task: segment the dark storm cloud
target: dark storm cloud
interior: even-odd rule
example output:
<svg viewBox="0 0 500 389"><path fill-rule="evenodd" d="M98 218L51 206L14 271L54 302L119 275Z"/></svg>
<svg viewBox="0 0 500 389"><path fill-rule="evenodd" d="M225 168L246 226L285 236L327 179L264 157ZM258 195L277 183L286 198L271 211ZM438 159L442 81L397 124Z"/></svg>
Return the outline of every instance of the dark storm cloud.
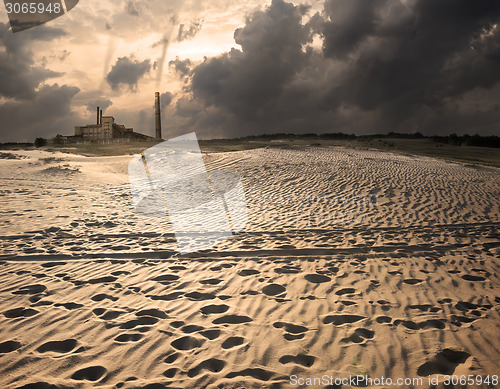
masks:
<svg viewBox="0 0 500 389"><path fill-rule="evenodd" d="M172 101L173 97L172 93L168 92L167 92L160 94L160 104L162 109L167 108L165 107L169 106Z"/></svg>
<svg viewBox="0 0 500 389"><path fill-rule="evenodd" d="M103 112L113 104L111 100L107 99L96 99L98 100L93 100L88 103L86 107L88 111L92 113L96 111L96 107L99 107Z"/></svg>
<svg viewBox="0 0 500 389"><path fill-rule="evenodd" d="M187 130L206 131L207 136L215 131L231 136L252 133L287 131L301 132L338 131L365 133L393 131L434 133L469 132L479 129L486 134L497 133L499 118L498 107L490 102L499 101L500 63L500 2L485 0L472 1L466 0L325 0L323 13L306 18L307 7L290 5L282 0L274 0L269 7L249 16L244 27L235 30L234 39L241 47L204 61L196 66L184 66L183 60L171 61L170 67L183 77L188 76L187 96L177 101L176 108L179 123ZM323 52L314 52L308 47L316 33L323 41ZM471 100L479 87L487 95L481 108Z"/></svg>
<svg viewBox="0 0 500 389"><path fill-rule="evenodd" d="M343 75L345 81L333 88L329 97L334 106L340 102L356 105L366 111L383 107L385 118L395 126L401 115L409 115L423 105L440 105L445 98L460 94L477 86L488 87L499 81L500 77L491 73L490 67L496 61L488 59L477 50L471 50L471 41L483 28L487 28L500 19L500 2L456 0L431 1L425 0L414 2L412 7L407 7L398 0L380 0L370 2L371 7L363 7L356 1L327 0L324 7L329 19L324 25L324 53L326 57L344 59L349 66Z"/></svg>
<svg viewBox="0 0 500 389"><path fill-rule="evenodd" d="M174 69L174 70L179 76L183 77L189 74L191 70L193 64L192 63L189 59L182 60L177 57L175 58L177 59L169 61L169 67Z"/></svg>
<svg viewBox="0 0 500 389"><path fill-rule="evenodd" d="M128 57L119 57L108 74L107 73L106 79L113 90L118 90L121 85L126 85L133 91L137 88L137 84L140 78L149 73L151 66L149 58L141 62L137 60L132 56Z"/></svg>
<svg viewBox="0 0 500 389"><path fill-rule="evenodd" d="M209 59L193 69L192 90L194 97L203 100L208 104L224 108L240 119L250 121L267 120L282 96L284 89L304 67L310 58L310 53L302 51L303 45L311 41L311 33L301 22L306 9L275 0L265 12L257 12L247 22L245 27L237 29L234 34L235 42L241 45L242 51L234 49L218 57Z"/></svg>
<svg viewBox="0 0 500 389"><path fill-rule="evenodd" d="M71 102L73 97L79 92L78 88L65 85L54 84L50 86L46 85L40 88L33 99L28 102L22 101L12 101L0 105L0 116L2 119L2 128L1 137L2 141L32 141L37 137L43 137L47 138L55 136L57 133L64 134L72 134L75 119L71 111Z"/></svg>
<svg viewBox="0 0 500 389"><path fill-rule="evenodd" d="M199 31L200 31L202 27L202 23L203 22L200 21L192 23L188 26L184 24L180 24L177 36L177 41L180 42L194 38Z"/></svg>
<svg viewBox="0 0 500 389"><path fill-rule="evenodd" d="M43 62L37 63L34 58L34 54L31 47L36 47L36 43L40 41L52 41L66 34L62 30L44 26L40 26L32 30L28 30L18 34L12 34L8 29L8 25L0 23L0 97L6 98L0 105L0 118L2 119L0 137L0 141L33 141L35 137L50 137L55 135L59 132L65 134L71 131L74 118L70 107L73 97L79 92L78 88L66 85L47 85L48 79L62 75L44 67Z"/></svg>
<svg viewBox="0 0 500 389"><path fill-rule="evenodd" d="M62 75L60 73L52 71L36 64L33 58L33 53L29 45L34 41L49 41L65 34L62 30L41 26L34 29L41 33L35 34L30 30L23 32L23 34L14 34L8 30L8 24L0 23L0 43L3 48L0 52L0 96L11 98L19 98L30 99L35 97L37 88L39 84L49 78Z"/></svg>
<svg viewBox="0 0 500 389"><path fill-rule="evenodd" d="M363 0L327 0L324 7L325 14L329 17L322 27L322 32L325 36L324 45L324 51L326 55L333 56L339 58L345 57L351 51L368 35L371 34L376 24L374 10L378 0L369 1Z"/></svg>

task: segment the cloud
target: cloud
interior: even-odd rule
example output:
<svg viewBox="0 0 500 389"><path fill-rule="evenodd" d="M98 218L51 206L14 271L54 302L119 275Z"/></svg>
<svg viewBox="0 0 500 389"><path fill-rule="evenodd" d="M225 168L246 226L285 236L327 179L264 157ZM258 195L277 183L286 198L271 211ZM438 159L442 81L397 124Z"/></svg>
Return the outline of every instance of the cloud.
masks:
<svg viewBox="0 0 500 389"><path fill-rule="evenodd" d="M419 110L431 106L438 108L446 99L455 98L478 86L488 88L500 81L500 76L491 70L498 66L498 62L471 48L471 42L482 29L489 28L500 19L500 2L479 1L473 5L466 0L430 2L424 0L414 1L409 7L396 0L370 2L371 7L363 7L356 1L326 0L325 11L328 17L323 30L324 41L323 50L325 57L343 60L346 66L342 76L342 81L333 87L326 101L334 105L341 103L356 106L366 111L379 109L385 126L397 127L412 115L417 119Z"/></svg>
<svg viewBox="0 0 500 389"><path fill-rule="evenodd" d="M144 75L148 74L151 68L151 64L149 58L141 62L137 60L132 56L128 57L119 57L108 74L107 73L106 79L113 90L118 90L122 84L129 87L131 91L135 91L137 87L138 82Z"/></svg>
<svg viewBox="0 0 500 389"><path fill-rule="evenodd" d="M190 59L181 60L177 56L176 59L169 62L169 67L174 69L175 72L181 77L183 77L189 74L193 65Z"/></svg>
<svg viewBox="0 0 500 389"><path fill-rule="evenodd" d="M173 94L169 92L165 92L160 95L160 104L162 109L163 109L170 105L172 101L173 97Z"/></svg>
<svg viewBox="0 0 500 389"><path fill-rule="evenodd" d="M0 43L3 48L0 52L0 96L11 98L33 99L36 94L36 90L41 83L50 78L62 75L62 73L52 71L42 66L36 65L30 45L35 41L50 41L65 34L62 30L41 26L36 29L41 34L35 34L30 30L25 31L21 34L13 34L9 29L8 24L0 23Z"/></svg>
<svg viewBox="0 0 500 389"><path fill-rule="evenodd" d="M187 40L193 39L200 30L201 30L202 26L202 21L198 21L198 22L191 23L188 27L184 24L180 24L177 36L177 41L180 42Z"/></svg>
<svg viewBox="0 0 500 389"><path fill-rule="evenodd" d="M208 59L193 69L191 88L195 98L203 100L206 104L224 108L234 115L244 120L270 120L284 90L294 79L295 75L301 71L308 62L310 53L304 51L302 47L312 39L310 32L301 22L305 10L279 0L274 0L266 12L258 11L248 19L245 27L237 29L234 34L235 42L242 46L242 51L235 49L218 57Z"/></svg>
<svg viewBox="0 0 500 389"><path fill-rule="evenodd" d="M136 8L135 4L131 1L129 1L126 6L126 10L129 15L135 16L139 16L139 13L137 9Z"/></svg>
<svg viewBox="0 0 500 389"><path fill-rule="evenodd" d="M479 128L485 135L498 132L498 106L487 101L500 101L500 2L481 0L473 4L466 0L446 0L440 1L416 0L405 2L398 0L325 0L323 12L309 17L307 7L288 3L282 0L273 0L269 7L249 15L244 26L235 31L234 39L241 47L210 58L196 65L178 58L169 64L186 82L183 87L186 95L178 99L170 123L186 132L194 130L209 136L217 132L227 137L267 132L319 132L338 131L368 133L396 131L405 132L419 131L427 133L473 132ZM310 47L315 36L322 40L321 52ZM482 95L483 106L478 106L473 100L476 95Z"/></svg>
<svg viewBox="0 0 500 389"><path fill-rule="evenodd" d="M49 137L54 136L58 133L71 133L75 115L71 109L72 98L79 92L79 88L70 85L46 84L50 78L58 77L63 74L47 69L43 64L43 59L37 63L31 48L43 41L54 44L57 39L65 35L63 30L46 26L40 26L35 29L16 34L9 31L7 24L0 23L0 98L0 117L2 122L0 135L1 141L32 141L37 137Z"/></svg>
<svg viewBox="0 0 500 389"><path fill-rule="evenodd" d="M93 100L88 103L86 107L87 110L92 113L96 111L96 107L99 107L103 112L113 104L111 100L107 99L96 99L98 100Z"/></svg>
<svg viewBox="0 0 500 389"><path fill-rule="evenodd" d="M57 134L72 134L76 115L71 110L71 103L72 99L80 90L76 87L55 84L50 86L46 85L42 86L37 92L34 98L27 103L23 101L10 101L0 105L0 116L2 119L2 129L6 129L1 133L2 141L32 141L37 137L51 138Z"/></svg>

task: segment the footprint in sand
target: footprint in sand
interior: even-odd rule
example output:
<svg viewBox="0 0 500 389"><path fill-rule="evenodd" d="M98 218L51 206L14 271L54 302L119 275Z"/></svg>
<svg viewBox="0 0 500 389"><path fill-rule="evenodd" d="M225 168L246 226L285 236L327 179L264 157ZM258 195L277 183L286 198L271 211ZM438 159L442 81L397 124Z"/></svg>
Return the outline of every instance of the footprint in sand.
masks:
<svg viewBox="0 0 500 389"><path fill-rule="evenodd" d="M260 274L260 271L252 269L244 269L237 273L237 274L244 277L247 276L255 275Z"/></svg>
<svg viewBox="0 0 500 389"><path fill-rule="evenodd" d="M258 291L250 290L246 290L248 291L244 291L239 294L243 296L248 295L258 295L259 293Z"/></svg>
<svg viewBox="0 0 500 389"><path fill-rule="evenodd" d="M71 302L67 303L58 303L54 304L54 307L63 307L68 310L72 310L80 308L84 306L83 304L73 303L75 302Z"/></svg>
<svg viewBox="0 0 500 389"><path fill-rule="evenodd" d="M178 271L184 270L188 269L184 266L180 265L171 265L173 266L169 266L169 269L173 271Z"/></svg>
<svg viewBox="0 0 500 389"><path fill-rule="evenodd" d="M357 328L349 337L341 339L340 342L343 343L353 343L360 344L365 343L369 339L373 339L375 332L371 330L364 328Z"/></svg>
<svg viewBox="0 0 500 389"><path fill-rule="evenodd" d="M178 275L172 274L163 274L165 275L161 275L151 279L153 280L151 281L156 281L164 284L168 284L172 282L176 281L180 278Z"/></svg>
<svg viewBox="0 0 500 389"><path fill-rule="evenodd" d="M100 277L88 280L89 281L78 281L76 282L93 284L104 283L109 283L113 282L117 280L117 277L109 276L103 276L105 277Z"/></svg>
<svg viewBox="0 0 500 389"><path fill-rule="evenodd" d="M422 322L414 322L414 321L398 319L394 321L394 325L398 326L400 324L409 329L414 330L418 330L430 328L440 329L444 329L445 325L443 321L438 319L432 319L426 320Z"/></svg>
<svg viewBox="0 0 500 389"><path fill-rule="evenodd" d="M222 348L227 349L233 348L241 345L245 342L245 338L236 336L232 337L230 337L223 342L222 344Z"/></svg>
<svg viewBox="0 0 500 389"><path fill-rule="evenodd" d="M332 323L335 325L339 325L348 324L352 323L357 322L366 318L365 316L346 314L344 315L329 315L324 318L323 321L324 324L328 324Z"/></svg>
<svg viewBox="0 0 500 389"><path fill-rule="evenodd" d="M103 308L95 308L92 312L97 316L98 316L103 320L113 320L117 318L124 313L126 312L122 311L112 310L107 310Z"/></svg>
<svg viewBox="0 0 500 389"><path fill-rule="evenodd" d="M170 323L171 326L175 328L179 328L185 325L185 322L183 321L174 321Z"/></svg>
<svg viewBox="0 0 500 389"><path fill-rule="evenodd" d="M442 309L439 307L435 307L430 304L416 304L412 305L409 305L408 308L411 309L417 309L421 311L422 312L432 312L434 313L439 311Z"/></svg>
<svg viewBox="0 0 500 389"><path fill-rule="evenodd" d="M170 368L168 369L162 373L165 377L169 378L173 378L177 373L180 370L177 368Z"/></svg>
<svg viewBox="0 0 500 389"><path fill-rule="evenodd" d="M297 274L301 272L301 268L298 266L285 265L279 268L275 268L274 271L275 272L278 274Z"/></svg>
<svg viewBox="0 0 500 389"><path fill-rule="evenodd" d="M354 305L358 304L356 302L348 300L340 300L339 302L344 305L347 306Z"/></svg>
<svg viewBox="0 0 500 389"><path fill-rule="evenodd" d="M192 333L204 330L204 327L197 325L192 324L188 325L186 325L180 328L183 333Z"/></svg>
<svg viewBox="0 0 500 389"><path fill-rule="evenodd" d="M262 288L262 292L268 296L275 296L280 295L286 292L286 288L284 286L277 284L273 283L273 284L266 285L266 286Z"/></svg>
<svg viewBox="0 0 500 389"><path fill-rule="evenodd" d="M272 325L276 328L283 328L286 332L283 336L286 340L290 341L304 338L305 334L308 330L308 328L304 326L283 322L276 322Z"/></svg>
<svg viewBox="0 0 500 389"><path fill-rule="evenodd" d="M107 369L102 366L93 366L85 368L84 368L77 371L71 376L72 379L77 380L85 380L94 382L99 380L107 371Z"/></svg>
<svg viewBox="0 0 500 389"><path fill-rule="evenodd" d="M161 319L165 319L169 316L163 311L158 309L152 308L150 309L144 309L139 311L135 313L135 315L140 317L144 316L148 316L155 317Z"/></svg>
<svg viewBox="0 0 500 389"><path fill-rule="evenodd" d="M50 352L62 354L68 353L75 349L78 343L75 339L68 339L60 341L50 341L43 344L35 350L40 353L45 353Z"/></svg>
<svg viewBox="0 0 500 389"><path fill-rule="evenodd" d="M486 278L481 276L477 276L466 274L467 275L462 275L461 278L467 281L474 281L472 282L479 281L485 281L486 279Z"/></svg>
<svg viewBox="0 0 500 389"><path fill-rule="evenodd" d="M220 314L226 312L229 308L229 306L224 304L219 305L211 304L206 306L205 306L200 309L202 313L206 315L209 314Z"/></svg>
<svg viewBox="0 0 500 389"><path fill-rule="evenodd" d="M186 336L176 339L171 342L172 347L173 347L178 350L189 350L200 347L204 342L204 340L199 339L192 336Z"/></svg>
<svg viewBox="0 0 500 389"><path fill-rule="evenodd" d="M46 286L39 284L36 284L32 285L24 286L15 291L11 293L14 294L19 295L32 294L36 294L44 292L47 289Z"/></svg>
<svg viewBox="0 0 500 389"><path fill-rule="evenodd" d="M138 326L151 326L157 323L159 320L158 318L149 316L142 316L137 319L134 319L127 322L121 324L120 327L122 329L131 329Z"/></svg>
<svg viewBox="0 0 500 389"><path fill-rule="evenodd" d="M218 329L208 329L210 330L199 331L198 333L208 339L211 340L217 339L220 335L221 331Z"/></svg>
<svg viewBox="0 0 500 389"><path fill-rule="evenodd" d="M436 355L430 360L421 365L417 370L417 374L420 376L428 376L436 374L448 375L452 375L454 373L457 366L463 363L470 357L469 353L462 351L458 351L450 349L444 349Z"/></svg>
<svg viewBox="0 0 500 389"><path fill-rule="evenodd" d="M4 312L4 316L8 318L12 318L29 317L33 316L39 313L39 311L29 308L20 307L18 308L12 309Z"/></svg>
<svg viewBox="0 0 500 389"><path fill-rule="evenodd" d="M164 361L164 363L171 364L175 362L179 357L181 354L177 352L171 353L173 354L168 355Z"/></svg>
<svg viewBox="0 0 500 389"><path fill-rule="evenodd" d="M306 367L311 367L314 363L316 359L316 357L305 354L300 354L296 355L285 355L280 358L279 361L282 364L294 363Z"/></svg>
<svg viewBox="0 0 500 389"><path fill-rule="evenodd" d="M402 281L405 283L411 285L415 285L423 282L424 281L420 279L416 279L410 278L412 279L406 279Z"/></svg>
<svg viewBox="0 0 500 389"><path fill-rule="evenodd" d="M100 293L102 294L98 294L91 297L91 300L98 302L102 301L106 299L113 301L117 301L119 297L115 297L108 294Z"/></svg>
<svg viewBox="0 0 500 389"><path fill-rule="evenodd" d="M479 305L474 303L468 302L460 301L455 304L455 308L461 311L465 312L469 310L474 310L479 308L481 306Z"/></svg>
<svg viewBox="0 0 500 389"><path fill-rule="evenodd" d="M315 283L320 284L318 283L323 283L331 281L331 278L325 275L317 274L308 274L303 277L310 283Z"/></svg>
<svg viewBox="0 0 500 389"><path fill-rule="evenodd" d="M117 336L114 340L117 342L121 343L132 342L136 342L140 340L143 336L142 334L132 333L127 333Z"/></svg>
<svg viewBox="0 0 500 389"><path fill-rule="evenodd" d="M222 371L226 364L226 362L222 360L214 358L210 358L202 362L195 367L191 369L187 372L188 377L193 377L199 374L201 371L206 370L216 373Z"/></svg>
<svg viewBox="0 0 500 389"><path fill-rule="evenodd" d="M7 341L0 343L0 354L4 354L9 353L18 349L23 345L21 343L17 341L10 340L8 341Z"/></svg>
<svg viewBox="0 0 500 389"><path fill-rule="evenodd" d="M29 300L32 304L30 305L35 306L48 306L54 304L54 302L47 300L42 300L42 296L40 295L34 295L30 297Z"/></svg>
<svg viewBox="0 0 500 389"><path fill-rule="evenodd" d="M462 327L465 324L469 324L478 319L476 318L469 318L465 316L459 315L451 315L451 324L452 324L458 327Z"/></svg>
<svg viewBox="0 0 500 389"><path fill-rule="evenodd" d="M250 322L254 320L250 318L250 317L242 315L226 315L216 319L211 323L216 324L240 324Z"/></svg>
<svg viewBox="0 0 500 389"><path fill-rule="evenodd" d="M215 299L216 296L214 294L210 293L190 292L191 293L186 293L184 296L190 300L194 301L198 301Z"/></svg>
<svg viewBox="0 0 500 389"><path fill-rule="evenodd" d="M348 294L354 294L356 292L354 288L345 288L338 290L335 294L340 296Z"/></svg>
<svg viewBox="0 0 500 389"><path fill-rule="evenodd" d="M155 295L157 296L151 295L149 295L145 296L153 300L168 301L172 301L177 299L184 295L184 293L182 292L172 292L172 293L165 295Z"/></svg>
<svg viewBox="0 0 500 389"><path fill-rule="evenodd" d="M388 324L392 322L392 318L388 316L379 316L376 318L376 322L380 324Z"/></svg>
<svg viewBox="0 0 500 389"><path fill-rule="evenodd" d="M264 381L268 381L275 375L273 372L259 368L249 368L242 370L228 373L225 377L227 378L244 377L251 377L257 380Z"/></svg>
<svg viewBox="0 0 500 389"><path fill-rule="evenodd" d="M211 278L209 279L207 279L199 281L201 284L206 285L216 285L222 282L222 280L221 279Z"/></svg>
<svg viewBox="0 0 500 389"><path fill-rule="evenodd" d="M114 276L127 275L132 274L128 271L115 271L110 273L112 274L110 275Z"/></svg>

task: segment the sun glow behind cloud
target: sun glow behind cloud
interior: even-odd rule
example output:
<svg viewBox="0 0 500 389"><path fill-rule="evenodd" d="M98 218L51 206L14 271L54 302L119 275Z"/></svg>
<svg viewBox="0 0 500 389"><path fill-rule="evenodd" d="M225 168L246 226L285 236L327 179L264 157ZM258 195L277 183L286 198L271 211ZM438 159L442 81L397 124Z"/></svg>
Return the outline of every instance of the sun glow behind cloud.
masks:
<svg viewBox="0 0 500 389"><path fill-rule="evenodd" d="M57 132L71 134L72 126L93 122L93 115L89 113L86 107L89 101L107 98L114 102L107 112L114 115L118 120L145 132L149 133L153 125L138 119L149 116L154 90L175 92L181 87L178 78L170 72L168 62L177 58L189 58L195 62L222 53L236 46L233 37L234 30L244 24L246 14L250 8L257 6L257 2L227 8L223 2L192 3L171 1L162 3L149 1L83 1L70 13L47 24L46 28L65 31L54 40L40 40L26 44L25 48L32 53L33 62L51 70L55 75L45 79L40 86L53 84L77 86L80 90L73 98L71 108L81 122L69 123L67 128L58 128ZM150 61L151 69L139 78L136 88L121 87L114 90L106 80L106 76L119 59L124 57L144 61ZM181 42L177 41L180 25L187 29L194 21L201 21L199 31ZM165 47L155 44L163 39L169 40ZM5 24L9 21L2 11L2 19ZM17 34L16 39L22 41L23 37ZM2 46L0 51L5 53L6 48ZM159 69L163 55L163 67Z"/></svg>

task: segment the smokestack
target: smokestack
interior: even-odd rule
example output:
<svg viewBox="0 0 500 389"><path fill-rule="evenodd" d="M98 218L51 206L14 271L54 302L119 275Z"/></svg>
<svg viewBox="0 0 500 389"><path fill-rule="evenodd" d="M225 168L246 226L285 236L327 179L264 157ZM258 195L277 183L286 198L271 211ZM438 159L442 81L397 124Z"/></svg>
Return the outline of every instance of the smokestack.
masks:
<svg viewBox="0 0 500 389"><path fill-rule="evenodd" d="M100 120L99 125L103 126L102 125L102 110L100 110Z"/></svg>
<svg viewBox="0 0 500 389"><path fill-rule="evenodd" d="M159 92L155 92L155 124L156 136L157 140L162 138L161 131L161 121L160 100L160 94Z"/></svg>
<svg viewBox="0 0 500 389"><path fill-rule="evenodd" d="M97 125L99 125L100 116L99 115L100 110L98 106L97 109Z"/></svg>

